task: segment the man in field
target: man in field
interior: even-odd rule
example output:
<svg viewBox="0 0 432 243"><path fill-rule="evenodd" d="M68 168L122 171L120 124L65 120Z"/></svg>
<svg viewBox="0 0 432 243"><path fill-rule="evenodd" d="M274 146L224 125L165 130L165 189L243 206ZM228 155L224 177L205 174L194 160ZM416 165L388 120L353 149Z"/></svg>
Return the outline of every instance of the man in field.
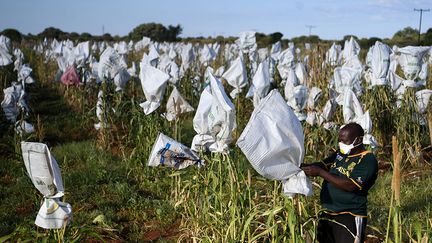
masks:
<svg viewBox="0 0 432 243"><path fill-rule="evenodd" d="M358 124L354 123L350 123L342 127L339 132L339 150L321 162L310 164L303 164L302 168L308 176L319 176L324 179L320 196L322 206L324 211L320 216L320 220L318 226L318 241L327 243L334 242L346 243L349 242L363 242L365 238L365 232L367 221L367 197L369 189L373 186L377 177L378 165L376 158L372 153L364 148L362 141L364 134L362 127Z"/></svg>

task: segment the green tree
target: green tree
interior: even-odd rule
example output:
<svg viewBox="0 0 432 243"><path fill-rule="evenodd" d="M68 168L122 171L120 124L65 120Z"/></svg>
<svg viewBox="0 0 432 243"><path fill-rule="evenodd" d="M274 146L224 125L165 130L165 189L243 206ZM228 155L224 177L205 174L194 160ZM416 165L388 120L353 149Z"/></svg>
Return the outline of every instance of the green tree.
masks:
<svg viewBox="0 0 432 243"><path fill-rule="evenodd" d="M0 34L6 36L11 39L11 41L20 43L22 39L23 38L21 33L17 30L16 29L12 29L8 28L10 29L4 29Z"/></svg>
<svg viewBox="0 0 432 243"><path fill-rule="evenodd" d="M133 29L129 34L129 38L135 41L139 41L140 40L145 36L157 41L176 41L178 37L178 35L180 35L182 31L182 27L179 25L175 26L171 26L171 25L167 28L161 24L157 23L146 23L138 26Z"/></svg>
<svg viewBox="0 0 432 243"><path fill-rule="evenodd" d="M56 38L57 39L61 38L62 36L66 36L64 35L68 33L66 33L61 30L57 28L51 27L47 27L49 28L45 28L41 33L40 32L37 36L41 39L45 38L52 39Z"/></svg>
<svg viewBox="0 0 432 243"><path fill-rule="evenodd" d="M405 28L396 32L393 36L391 40L392 43L400 46L415 45L417 45L418 35L418 30L414 29L411 27L405 27Z"/></svg>

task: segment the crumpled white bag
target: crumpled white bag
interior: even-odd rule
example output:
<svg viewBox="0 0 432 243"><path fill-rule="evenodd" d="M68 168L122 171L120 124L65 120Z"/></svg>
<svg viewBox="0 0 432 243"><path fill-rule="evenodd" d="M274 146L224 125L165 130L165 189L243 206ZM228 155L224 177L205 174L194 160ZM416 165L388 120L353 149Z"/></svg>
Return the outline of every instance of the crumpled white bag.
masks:
<svg viewBox="0 0 432 243"><path fill-rule="evenodd" d="M4 94L4 98L2 102L1 103L2 108L5 115L6 119L12 122L15 122L19 113L19 108L18 104L20 97L22 89L21 85L14 82L13 82L11 86L5 89L3 89Z"/></svg>
<svg viewBox="0 0 432 243"><path fill-rule="evenodd" d="M316 109L320 100L322 96L322 90L317 87L313 87L309 90L309 94L307 102L307 107L312 110Z"/></svg>
<svg viewBox="0 0 432 243"><path fill-rule="evenodd" d="M57 198L44 198L42 205L37 215L35 222L36 225L45 229L59 229L63 227L68 224L68 223L72 218L72 208L70 204L62 202Z"/></svg>
<svg viewBox="0 0 432 243"><path fill-rule="evenodd" d="M342 57L344 61L345 62L355 56L358 56L360 52L360 46L355 40L352 36L349 40L345 40L343 52L342 50Z"/></svg>
<svg viewBox="0 0 432 243"><path fill-rule="evenodd" d="M204 164L200 159L198 155L193 151L184 145L173 139L161 133L160 132L153 147L148 161L148 166L157 166L161 165L171 167L177 169L183 169L191 165L196 165L200 166Z"/></svg>
<svg viewBox="0 0 432 243"><path fill-rule="evenodd" d="M428 107L429 101L432 94L432 90L428 89L425 89L418 91L415 93L417 109L420 114L422 114L426 112Z"/></svg>
<svg viewBox="0 0 432 243"><path fill-rule="evenodd" d="M212 61L216 59L216 54L212 48L209 45L205 44L201 50L200 53L199 59L201 64L205 66L208 66Z"/></svg>
<svg viewBox="0 0 432 243"><path fill-rule="evenodd" d="M398 56L397 58L399 66L400 65L405 77L405 79L410 80L416 80L421 72L423 61L424 63L423 57L427 54L431 47L415 46L405 46L407 47L399 48L395 47L394 50Z"/></svg>
<svg viewBox="0 0 432 243"><path fill-rule="evenodd" d="M206 72L208 86L202 92L197 110L194 117L193 122L194 130L198 133L193 139L191 147L195 152L204 148L214 152L225 152L228 150L228 146L232 140L232 134L236 126L235 113L235 109L233 104L228 97L225 92L221 82L213 76L209 69Z"/></svg>
<svg viewBox="0 0 432 243"><path fill-rule="evenodd" d="M236 98L237 94L241 92L244 87L248 84L247 80L247 76L246 67L240 55L231 65L230 67L222 76L234 89L230 94L231 98Z"/></svg>
<svg viewBox="0 0 432 243"><path fill-rule="evenodd" d="M253 97L253 103L255 107L257 106L261 99L265 97L268 93L270 91L270 87L271 83L270 84L269 63L269 59L267 59L261 63L260 64L257 69L253 77L251 85L248 92L246 96L247 98L252 97Z"/></svg>
<svg viewBox="0 0 432 243"><path fill-rule="evenodd" d="M12 57L13 56L9 54L7 50L1 47L0 48L0 66L6 66L12 63L13 62Z"/></svg>
<svg viewBox="0 0 432 243"><path fill-rule="evenodd" d="M343 67L337 67L334 71L333 79L331 81L331 87L334 87L335 91L339 94L340 97L339 97L338 101L343 101L343 98L346 93L347 90L354 90L357 95L361 94L363 89L360 83L360 81L357 70L351 68ZM341 105L343 103L339 102L337 102Z"/></svg>
<svg viewBox="0 0 432 243"><path fill-rule="evenodd" d="M46 199L40 209L35 224L46 229L56 228L60 228L65 224L67 224L72 215L72 210L70 205L65 203L60 203L58 199L64 195L64 189L63 187L61 173L57 162L46 145L42 143L26 142L21 142L21 146L24 163L29 176L36 188L44 197Z"/></svg>
<svg viewBox="0 0 432 243"><path fill-rule="evenodd" d="M140 63L140 72L139 76L140 78L143 91L147 100L139 105L143 108L145 114L147 115L151 113L157 109L160 105L166 88L167 82L169 78L169 75L165 73L160 70L149 65L148 64Z"/></svg>
<svg viewBox="0 0 432 243"><path fill-rule="evenodd" d="M126 83L131 77L127 71L127 65L117 52L113 48L109 47L104 50L100 57L100 60L97 66L98 70L98 76L101 81L110 81L112 78L116 86L116 91L121 91L124 87Z"/></svg>
<svg viewBox="0 0 432 243"><path fill-rule="evenodd" d="M287 104L292 108L294 113L300 121L302 121L306 119L306 115L304 112L305 107L306 107L308 96L308 91L306 86L300 85L294 86L290 86L288 82L285 88L285 95L287 99Z"/></svg>
<svg viewBox="0 0 432 243"><path fill-rule="evenodd" d="M182 97L180 93L177 89L178 88L174 87L168 99L166 106L166 112L164 116L168 121L172 121L176 119L179 115L184 113L194 111L194 108Z"/></svg>
<svg viewBox="0 0 432 243"><path fill-rule="evenodd" d="M280 41L279 41L275 43L274 43L271 48L270 55L273 60L277 60L282 50L282 46Z"/></svg>
<svg viewBox="0 0 432 243"><path fill-rule="evenodd" d="M253 31L244 31L239 34L239 37L235 42L239 49L246 53L250 51L255 50L257 47L255 34L257 33Z"/></svg>
<svg viewBox="0 0 432 243"><path fill-rule="evenodd" d="M284 181L284 192L291 196L295 193L300 193L308 196L312 195L312 186L305 174L299 167L305 157L303 127L295 115L277 90L272 90L260 103L254 110L248 123L237 141L237 145L242 151L255 170L261 175L269 179Z"/></svg>
<svg viewBox="0 0 432 243"><path fill-rule="evenodd" d="M33 125L29 123L24 120L22 121L17 121L15 124L15 129L16 133L21 134L29 134L35 132L35 129Z"/></svg>

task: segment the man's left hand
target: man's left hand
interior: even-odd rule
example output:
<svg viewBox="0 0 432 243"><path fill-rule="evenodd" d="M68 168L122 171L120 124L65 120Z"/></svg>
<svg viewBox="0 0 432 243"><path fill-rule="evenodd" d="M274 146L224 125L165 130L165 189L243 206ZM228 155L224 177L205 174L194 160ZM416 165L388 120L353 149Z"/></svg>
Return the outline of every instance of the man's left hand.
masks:
<svg viewBox="0 0 432 243"><path fill-rule="evenodd" d="M300 168L304 171L306 175L315 177L316 176L320 176L321 173L323 169L321 167L314 165L309 166L302 167Z"/></svg>

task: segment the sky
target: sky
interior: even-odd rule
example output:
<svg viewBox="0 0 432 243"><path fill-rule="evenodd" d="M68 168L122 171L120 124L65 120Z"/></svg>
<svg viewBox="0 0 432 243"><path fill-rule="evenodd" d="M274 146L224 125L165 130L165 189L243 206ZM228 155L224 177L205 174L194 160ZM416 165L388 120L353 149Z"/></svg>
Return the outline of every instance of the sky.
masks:
<svg viewBox="0 0 432 243"><path fill-rule="evenodd" d="M80 33L87 32L93 35L101 35L103 32L123 36L128 34L132 29L140 24L153 22L162 24L166 26L179 24L184 28L181 37L213 36L236 36L243 31L251 30L268 34L280 31L285 39L308 34L317 35L322 39L341 39L346 35L355 35L362 38L367 37L391 38L395 32L408 26L418 29L419 23L419 12L415 12L414 8L421 9L432 8L432 0L302 0L221 0L217 1L201 0L125 0L121 1L107 0L75 0L71 1L57 0L0 0L0 29L13 28L25 34L38 34L48 27L55 27L67 32L75 32ZM432 12L423 12L422 27L422 33L432 26ZM311 30L308 26L314 26Z"/></svg>

